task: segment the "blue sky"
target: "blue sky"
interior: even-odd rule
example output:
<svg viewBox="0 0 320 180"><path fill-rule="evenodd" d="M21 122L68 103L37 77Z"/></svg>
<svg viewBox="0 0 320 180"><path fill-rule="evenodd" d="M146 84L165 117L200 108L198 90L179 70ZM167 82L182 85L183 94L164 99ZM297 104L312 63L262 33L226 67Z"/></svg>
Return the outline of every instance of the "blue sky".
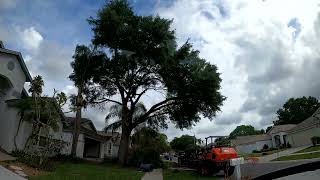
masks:
<svg viewBox="0 0 320 180"><path fill-rule="evenodd" d="M175 30L178 43L181 44L189 38L202 57L211 63L216 64L223 80L221 91L227 98L218 116L212 121L204 119L190 130L181 131L174 128L171 124L168 130L163 131L171 138L187 133L203 137L210 135L227 135L237 126L243 124L250 124L258 129L268 127L276 118L275 112L289 97L312 96L320 98L320 82L318 75L320 52L320 27L319 2L315 0L304 1L298 0L268 0L264 1L236 0L129 0L135 12L140 15L155 15L174 20L172 26ZM49 95L53 93L53 87L68 94L77 92L72 83L67 78L72 71L70 64L76 44L89 44L92 34L86 19L95 15L97 11L106 2L103 0L0 0L0 38L7 48L21 52L32 75L43 75L45 82L45 93ZM84 116L91 118L99 130L104 126L104 118L108 110L108 105L102 109L90 108L84 112ZM150 94L143 99L145 104L149 105L162 98L158 95Z"/></svg>

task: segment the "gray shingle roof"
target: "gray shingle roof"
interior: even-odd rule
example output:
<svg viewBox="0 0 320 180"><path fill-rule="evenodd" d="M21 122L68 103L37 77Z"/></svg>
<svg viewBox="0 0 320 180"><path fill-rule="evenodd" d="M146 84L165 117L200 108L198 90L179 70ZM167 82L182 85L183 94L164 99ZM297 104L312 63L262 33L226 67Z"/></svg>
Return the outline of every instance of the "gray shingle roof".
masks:
<svg viewBox="0 0 320 180"><path fill-rule="evenodd" d="M271 136L268 134L261 134L259 135L242 136L239 136L235 138L237 139L232 139L231 142L231 144L235 146L240 145L250 144L260 141L271 140Z"/></svg>
<svg viewBox="0 0 320 180"><path fill-rule="evenodd" d="M320 127L320 108L318 109L317 109L315 113L310 117L298 124L294 127L295 128L290 129L289 133L291 133L299 131L303 131L305 129L309 129L315 127Z"/></svg>
<svg viewBox="0 0 320 180"><path fill-rule="evenodd" d="M286 132L290 130L296 126L295 124L286 124L284 125L277 125L272 127L267 133L270 134L275 134L281 132Z"/></svg>

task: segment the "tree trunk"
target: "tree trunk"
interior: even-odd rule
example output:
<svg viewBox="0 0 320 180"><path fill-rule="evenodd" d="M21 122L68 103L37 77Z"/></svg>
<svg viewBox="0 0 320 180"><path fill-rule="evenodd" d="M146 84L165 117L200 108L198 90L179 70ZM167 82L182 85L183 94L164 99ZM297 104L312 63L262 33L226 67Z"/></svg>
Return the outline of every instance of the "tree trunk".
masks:
<svg viewBox="0 0 320 180"><path fill-rule="evenodd" d="M74 124L73 135L72 146L71 155L72 157L76 157L76 153L78 141L79 136L80 132L81 118L81 105L79 103L81 96L81 92L78 90L77 100L76 105L77 106L76 117Z"/></svg>
<svg viewBox="0 0 320 180"><path fill-rule="evenodd" d="M120 145L118 152L118 158L119 162L121 165L125 165L127 164L129 148L130 139L131 129L127 126L122 126L122 132L121 136Z"/></svg>

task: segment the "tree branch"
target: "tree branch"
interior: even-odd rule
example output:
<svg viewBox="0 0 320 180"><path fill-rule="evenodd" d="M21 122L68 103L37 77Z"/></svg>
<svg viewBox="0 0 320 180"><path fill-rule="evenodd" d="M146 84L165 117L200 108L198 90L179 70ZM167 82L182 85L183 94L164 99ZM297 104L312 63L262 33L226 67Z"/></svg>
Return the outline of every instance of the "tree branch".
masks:
<svg viewBox="0 0 320 180"><path fill-rule="evenodd" d="M105 102L111 102L121 105L123 104L117 101L105 98L105 99L100 100L102 101L96 101L91 103L97 104Z"/></svg>

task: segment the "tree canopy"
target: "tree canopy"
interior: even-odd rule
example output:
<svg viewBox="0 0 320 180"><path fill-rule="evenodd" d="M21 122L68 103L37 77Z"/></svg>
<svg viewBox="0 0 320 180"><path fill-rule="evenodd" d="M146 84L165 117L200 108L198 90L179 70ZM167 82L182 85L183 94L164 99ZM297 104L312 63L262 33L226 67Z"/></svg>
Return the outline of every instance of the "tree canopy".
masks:
<svg viewBox="0 0 320 180"><path fill-rule="evenodd" d="M290 98L283 106L283 107L278 110L277 113L278 120L274 121L274 125L291 124L297 124L303 121L312 115L320 106L319 100L312 96L306 97L304 96L300 98Z"/></svg>
<svg viewBox="0 0 320 180"><path fill-rule="evenodd" d="M249 125L239 125L241 126L237 126L230 134L229 136L231 140L232 139L233 139L237 137L238 136L242 136L253 135L262 134L266 132L262 129L263 130L255 130L255 128L253 126Z"/></svg>
<svg viewBox="0 0 320 180"><path fill-rule="evenodd" d="M194 136L187 135L183 135L180 137L175 137L170 143L171 148L176 151L182 151L187 152L192 151L190 152L194 151L200 147L197 146L201 143L201 139L198 139Z"/></svg>
<svg viewBox="0 0 320 180"><path fill-rule="evenodd" d="M111 102L122 106L121 111L121 127L122 133L119 155L120 162L124 165L128 152L128 144L131 131L138 125L147 121L155 126L166 127L167 120L171 120L178 128L188 128L201 120L200 116L213 119L220 108L225 98L220 92L220 87L221 79L216 66L199 57L199 51L193 49L191 44L187 41L179 48L177 44L174 30L171 27L172 20L165 19L158 16L141 16L135 14L126 0L116 0L108 2L97 14L97 17L88 20L92 28L94 35L92 42L96 47L110 52L105 56L102 65L98 66L93 74L92 85L86 97L89 102L100 103ZM159 101L154 103L138 118L133 118L136 107L148 93L153 93L154 96L160 96Z"/></svg>

